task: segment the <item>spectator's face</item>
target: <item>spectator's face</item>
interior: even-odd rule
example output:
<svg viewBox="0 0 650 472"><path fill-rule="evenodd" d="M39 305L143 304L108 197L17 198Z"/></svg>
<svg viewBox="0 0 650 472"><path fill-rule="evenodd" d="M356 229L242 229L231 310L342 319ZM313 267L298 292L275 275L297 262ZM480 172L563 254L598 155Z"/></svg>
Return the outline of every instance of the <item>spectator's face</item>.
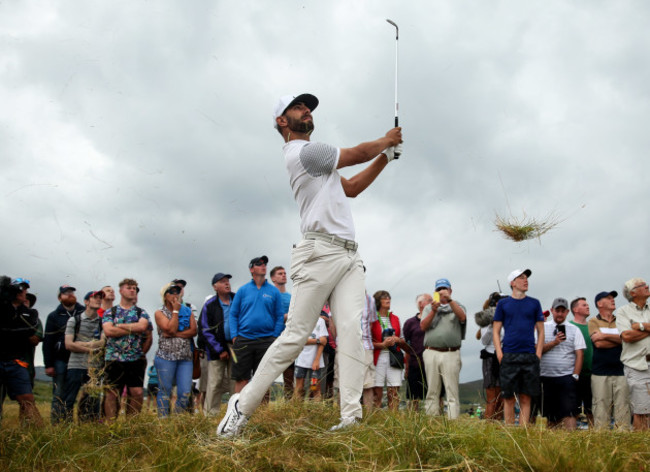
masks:
<svg viewBox="0 0 650 472"><path fill-rule="evenodd" d="M253 276L264 276L266 275L267 267L266 263L262 262L264 261L259 261L255 263L255 265L250 269L252 277Z"/></svg>
<svg viewBox="0 0 650 472"><path fill-rule="evenodd" d="M614 311L616 308L615 298L613 296L609 295L609 296L602 298L598 301L597 308L602 309L609 311Z"/></svg>
<svg viewBox="0 0 650 472"><path fill-rule="evenodd" d="M631 297L633 298L640 297L646 297L646 298L650 297L650 291L647 282L643 281L642 281L636 285L630 292Z"/></svg>
<svg viewBox="0 0 650 472"><path fill-rule="evenodd" d="M29 308L30 306L29 302L27 298L27 288L23 288L16 294L16 298L15 299L17 304L22 304Z"/></svg>
<svg viewBox="0 0 650 472"><path fill-rule="evenodd" d="M275 272L275 273L273 277L271 278L272 282L278 285L285 285L287 282L287 275L285 270L284 269L280 269Z"/></svg>
<svg viewBox="0 0 650 472"><path fill-rule="evenodd" d="M514 279L511 285L513 289L515 289L522 292L526 292L528 289L528 278L526 274L521 274L521 275Z"/></svg>
<svg viewBox="0 0 650 472"><path fill-rule="evenodd" d="M76 292L72 290L68 290L63 293L59 295L59 299L62 305L67 306L73 306L77 303L77 299L75 293Z"/></svg>
<svg viewBox="0 0 650 472"><path fill-rule="evenodd" d="M553 317L554 321L558 324L560 324L564 322L566 318L568 313L568 309L566 307L560 306L556 308L551 310Z"/></svg>
<svg viewBox="0 0 650 472"><path fill-rule="evenodd" d="M430 305L433 301L433 300L432 296L427 294L426 296L421 297L419 301L418 302L418 308L420 312L422 312L425 306Z"/></svg>
<svg viewBox="0 0 650 472"><path fill-rule="evenodd" d="M380 299L380 309L383 310L390 310L391 304L391 297L387 295L383 295Z"/></svg>
<svg viewBox="0 0 650 472"><path fill-rule="evenodd" d="M590 315L590 309L588 303L584 300L579 300L574 306L574 307L573 311L575 315L581 315L587 317Z"/></svg>
<svg viewBox="0 0 650 472"><path fill-rule="evenodd" d="M123 284L119 289L120 294L124 300L129 302L133 302L137 301L137 285L129 284Z"/></svg>
<svg viewBox="0 0 650 472"><path fill-rule="evenodd" d="M213 286L213 287L217 293L218 294L223 296L228 295L231 291L230 279L227 277L223 277L223 278L217 281Z"/></svg>
<svg viewBox="0 0 650 472"><path fill-rule="evenodd" d="M111 287L105 287L101 290L103 291L105 295L105 299L111 301L112 303L115 299L115 292L113 288Z"/></svg>
<svg viewBox="0 0 650 472"><path fill-rule="evenodd" d="M101 306L102 299L100 295L96 295L94 296L89 298L87 302L87 307L88 307L92 309L99 309Z"/></svg>

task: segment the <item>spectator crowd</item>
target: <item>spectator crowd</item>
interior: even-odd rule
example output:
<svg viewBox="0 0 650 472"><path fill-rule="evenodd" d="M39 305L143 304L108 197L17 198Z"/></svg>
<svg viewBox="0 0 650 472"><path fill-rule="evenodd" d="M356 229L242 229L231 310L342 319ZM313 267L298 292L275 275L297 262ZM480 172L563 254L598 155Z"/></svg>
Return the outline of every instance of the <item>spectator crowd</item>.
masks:
<svg viewBox="0 0 650 472"><path fill-rule="evenodd" d="M184 299L186 281L178 278L162 286L159 307L152 316L138 305L139 283L128 277L119 282L117 292L109 285L87 291L79 304L76 287L61 285L57 293L59 304L41 324L29 280L0 278L0 411L6 396L18 402L21 421L39 425L43 422L33 396L35 348L41 343L46 375L52 378L51 423L71 422L76 417L81 422L111 422L123 408L128 416L139 413L143 407L146 376L148 404L154 403L159 416L198 410L207 416L219 416L223 399L242 390L259 368L266 351L285 328L292 298L286 288L288 272L281 266L273 267L267 280L268 257L260 255L249 262L251 280L234 292L228 272L217 272L211 279L213 294L206 298L200 310ZM636 277L624 283L622 293L627 302L616 307L617 290L606 290L570 301L558 296L546 312L538 300L527 295L531 270L515 270L507 276L511 294L491 293L474 318L479 328L475 338L480 341L486 418L512 423L529 424L541 413L549 427L576 428L578 416L583 413L590 427L644 430L650 427L650 291L645 280ZM400 403L400 387L405 384L408 407L432 415L447 415L451 420L460 416L459 378L462 365L461 346L466 337L467 309L456 297L449 279L437 279L433 292L417 295L415 316L402 320L391 311L391 294L383 289L367 295L361 319L361 340L365 351L362 405L367 410L384 406L397 410ZM333 398L338 382L337 333L330 309L326 303L295 362L283 372L285 400ZM154 359L147 370L147 353L152 347L154 326L159 336Z"/></svg>

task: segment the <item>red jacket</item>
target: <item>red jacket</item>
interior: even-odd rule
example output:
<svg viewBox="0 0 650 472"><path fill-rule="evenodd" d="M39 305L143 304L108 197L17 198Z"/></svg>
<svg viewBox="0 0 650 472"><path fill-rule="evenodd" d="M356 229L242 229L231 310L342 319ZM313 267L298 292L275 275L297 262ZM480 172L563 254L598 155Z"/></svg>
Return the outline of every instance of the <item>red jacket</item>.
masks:
<svg viewBox="0 0 650 472"><path fill-rule="evenodd" d="M382 342L382 335L383 329L380 321L378 320L373 322L371 326L372 337L372 341L378 343ZM399 318L391 312L389 312L389 318L391 326L395 332L395 336L400 337L401 333L400 328ZM382 349L374 348L374 364L377 365L378 358ZM398 351L402 350L397 346L396 346ZM379 313L377 313L378 318L379 317Z"/></svg>

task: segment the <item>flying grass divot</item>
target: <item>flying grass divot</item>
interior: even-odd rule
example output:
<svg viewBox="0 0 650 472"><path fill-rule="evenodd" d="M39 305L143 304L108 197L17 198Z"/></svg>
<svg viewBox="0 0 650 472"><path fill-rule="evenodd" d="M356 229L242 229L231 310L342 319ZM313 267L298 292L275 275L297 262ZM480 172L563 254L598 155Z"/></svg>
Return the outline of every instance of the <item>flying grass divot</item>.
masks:
<svg viewBox="0 0 650 472"><path fill-rule="evenodd" d="M497 214L495 221L495 226L503 235L507 239L519 242L536 238L538 239L544 234L554 228L559 224L559 220L551 214L542 220L538 220L524 215L521 219L512 217L509 221Z"/></svg>

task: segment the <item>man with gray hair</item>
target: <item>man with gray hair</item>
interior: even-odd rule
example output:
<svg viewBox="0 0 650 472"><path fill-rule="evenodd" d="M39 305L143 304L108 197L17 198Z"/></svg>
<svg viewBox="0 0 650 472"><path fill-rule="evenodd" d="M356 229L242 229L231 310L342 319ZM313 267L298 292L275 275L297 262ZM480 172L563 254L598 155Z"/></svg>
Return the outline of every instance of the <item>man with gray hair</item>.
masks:
<svg viewBox="0 0 650 472"><path fill-rule="evenodd" d="M427 386L423 360L424 342L424 333L420 326L424 308L434 302L431 295L427 293L423 293L416 297L416 304L418 309L418 313L404 323L402 330L403 338L409 346L404 350L405 356L405 369L404 376L407 381L407 389L406 396L410 403L411 408L416 411L419 409L419 401L425 398Z"/></svg>
<svg viewBox="0 0 650 472"><path fill-rule="evenodd" d="M617 310L616 325L622 339L622 348L621 361L624 366L624 371L630 392L630 399L633 416L633 429L638 430L645 430L650 429L650 308L647 301L650 296L650 291L647 283L642 278L633 278L624 283L623 295L630 303Z"/></svg>

